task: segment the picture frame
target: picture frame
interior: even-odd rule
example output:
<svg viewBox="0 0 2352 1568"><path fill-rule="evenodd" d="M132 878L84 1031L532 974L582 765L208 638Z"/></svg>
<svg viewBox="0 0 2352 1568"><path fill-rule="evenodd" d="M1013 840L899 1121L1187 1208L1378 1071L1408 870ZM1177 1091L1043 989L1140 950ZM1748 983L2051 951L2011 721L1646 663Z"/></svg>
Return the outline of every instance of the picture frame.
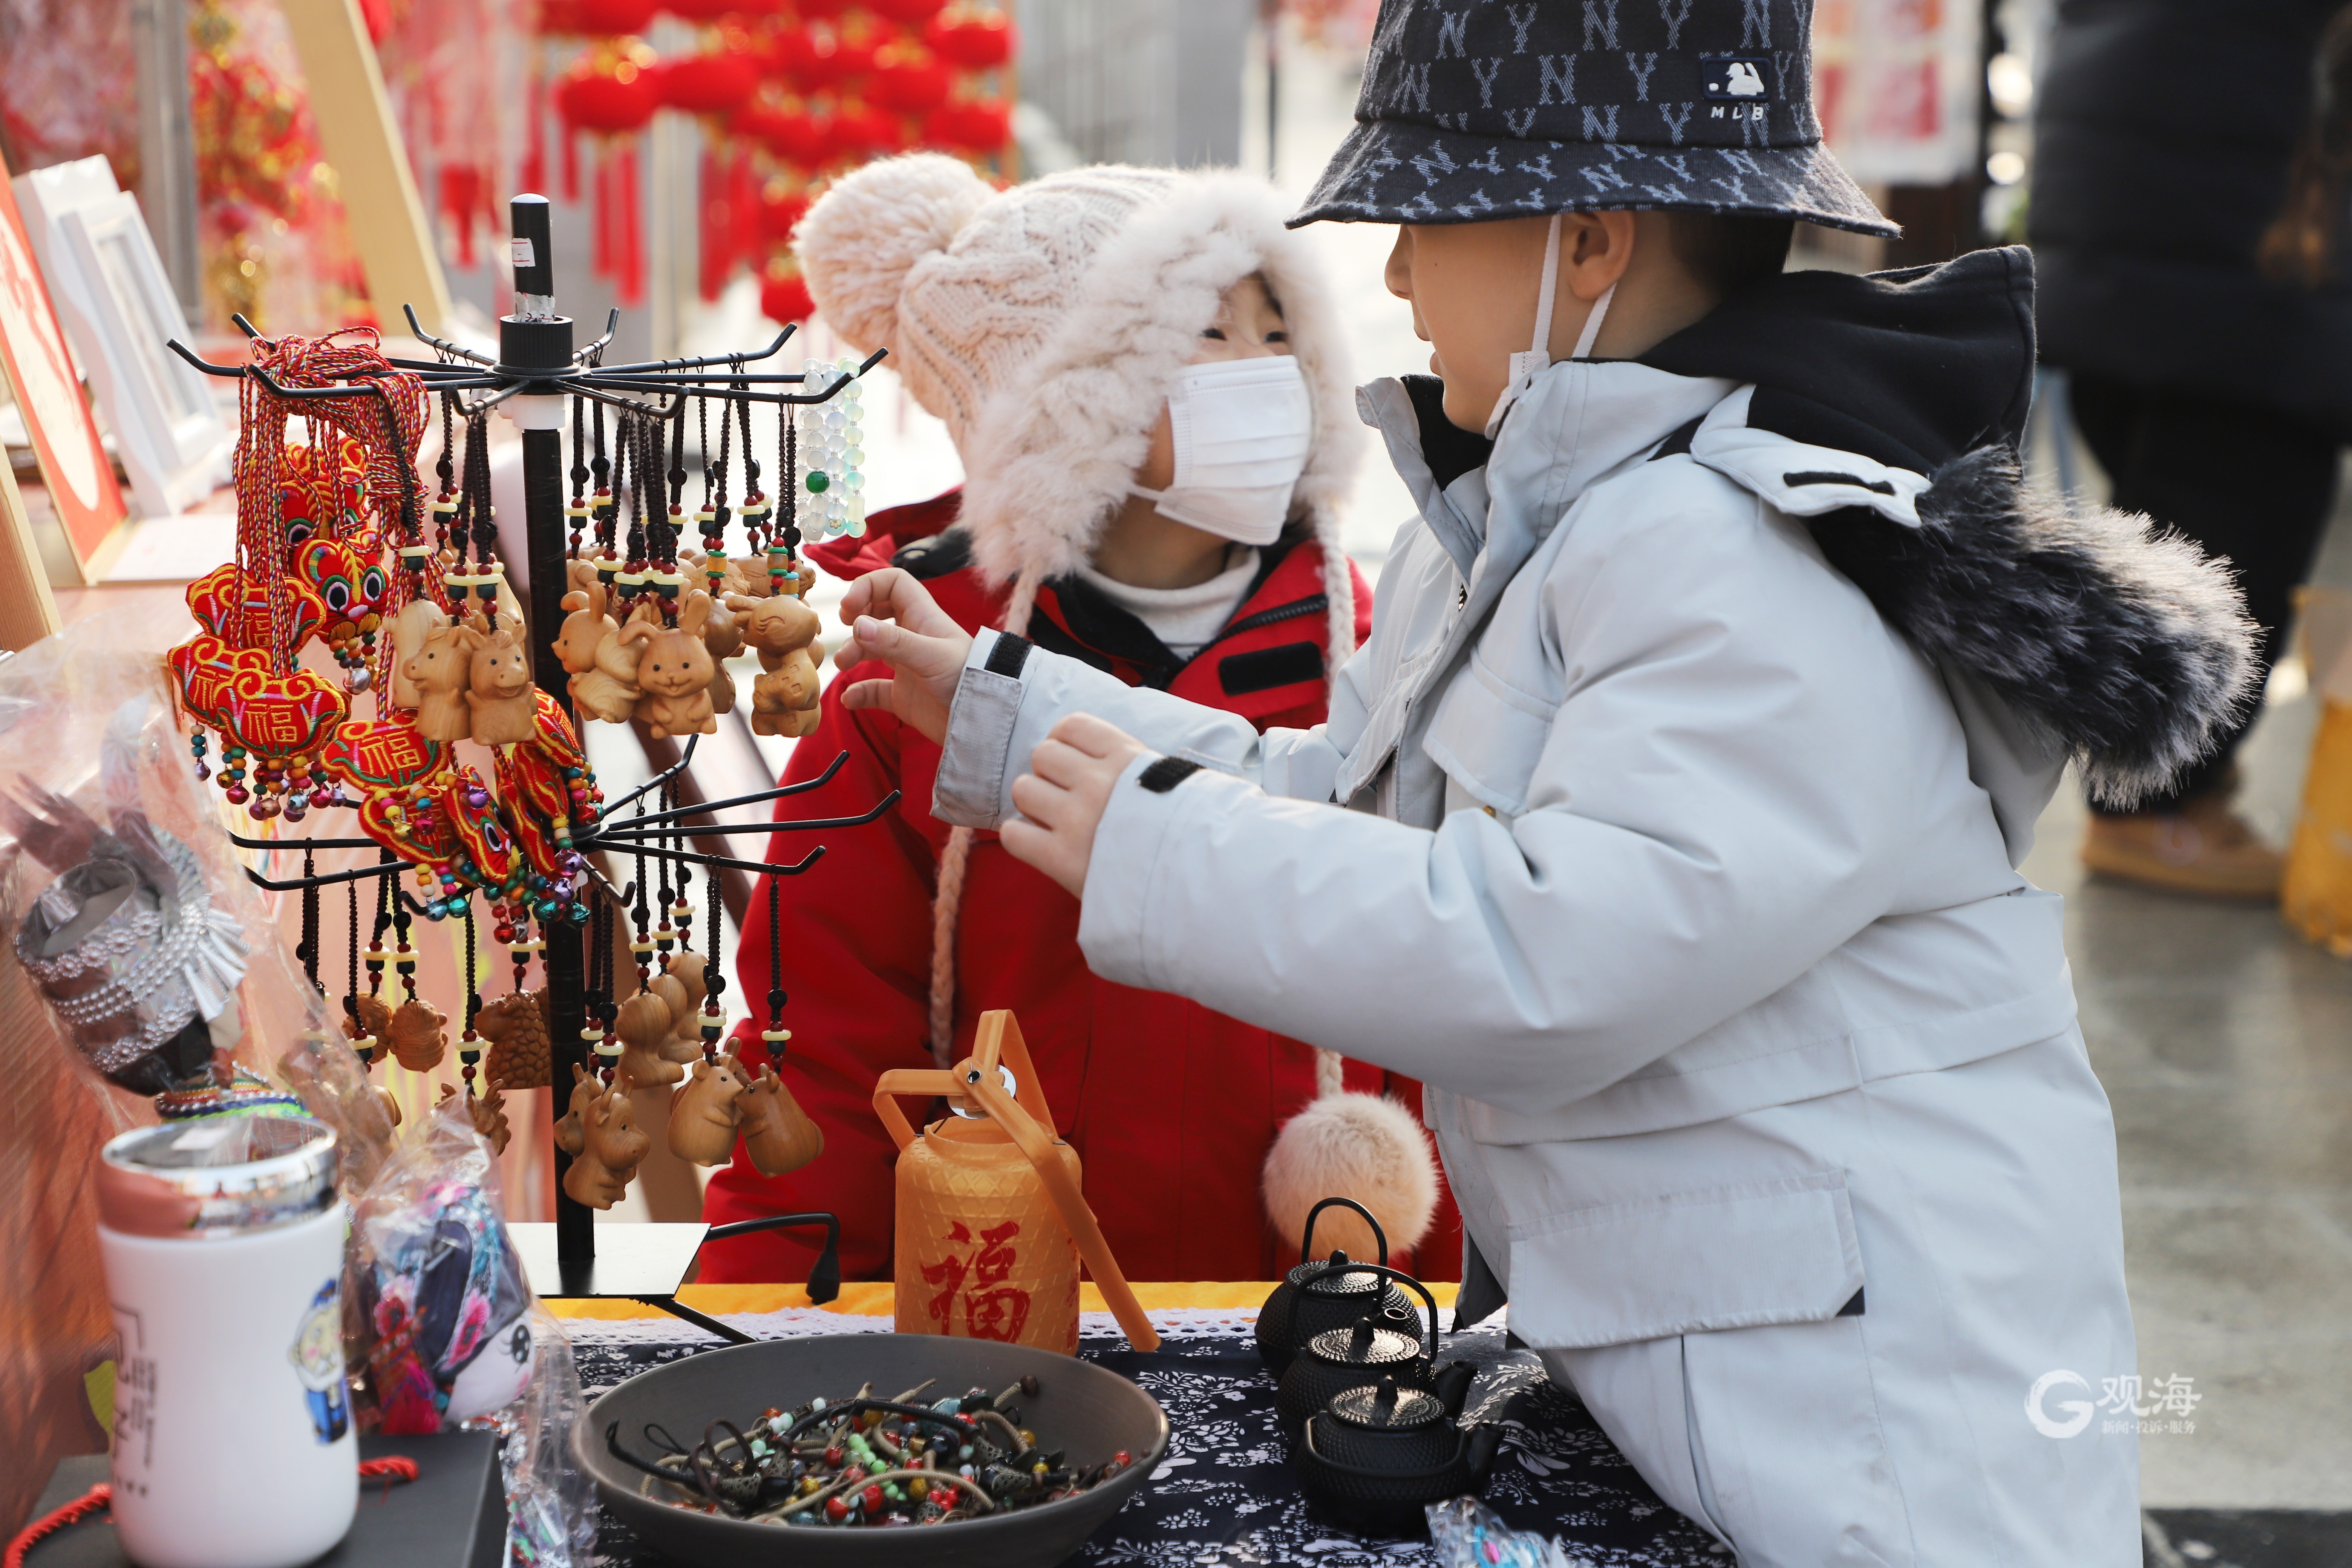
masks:
<svg viewBox="0 0 2352 1568"><path fill-rule="evenodd" d="M81 389L66 337L8 181L0 177L0 367L21 411L50 502L84 581L93 580L92 563L128 513L95 419Z"/></svg>
<svg viewBox="0 0 2352 1568"><path fill-rule="evenodd" d="M134 197L120 190L103 157L92 157L17 177L16 190L75 349L87 369L140 510L148 518L175 517L226 482L236 437L203 376L165 350L167 339L191 340L189 327Z"/></svg>

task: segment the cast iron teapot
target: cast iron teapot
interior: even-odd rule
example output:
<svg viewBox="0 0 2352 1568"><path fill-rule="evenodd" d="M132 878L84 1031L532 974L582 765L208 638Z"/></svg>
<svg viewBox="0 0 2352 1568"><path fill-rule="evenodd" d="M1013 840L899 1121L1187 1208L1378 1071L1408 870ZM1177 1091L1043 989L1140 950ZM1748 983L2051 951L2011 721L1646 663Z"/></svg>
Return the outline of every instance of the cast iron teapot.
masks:
<svg viewBox="0 0 2352 1568"><path fill-rule="evenodd" d="M1498 1426L1483 1424L1466 1434L1454 1424L1465 1404L1475 1369L1458 1360L1440 1373L1434 1392L1403 1387L1392 1377L1348 1390L1307 1421L1297 1461L1302 1490L1313 1508L1330 1522L1366 1536L1411 1536L1426 1531L1425 1507L1453 1497L1481 1490L1502 1434Z"/></svg>
<svg viewBox="0 0 2352 1568"><path fill-rule="evenodd" d="M1317 1334L1337 1328L1349 1328L1369 1314L1379 1326L1392 1328L1418 1339L1421 1326L1417 1310L1395 1280L1411 1278L1387 1268L1389 1253L1384 1232L1368 1208L1351 1199L1332 1196L1317 1204L1307 1215L1299 1262L1268 1297L1255 1323L1255 1342L1267 1367L1279 1377L1301 1348ZM1325 1209L1337 1205L1354 1210L1371 1228L1380 1250L1379 1270L1351 1264L1344 1251L1335 1249L1328 1259L1312 1258L1312 1239L1316 1219Z"/></svg>
<svg viewBox="0 0 2352 1568"><path fill-rule="evenodd" d="M1280 1377L1276 1413L1285 1434L1295 1445L1307 1418L1345 1391L1392 1377L1402 1388L1430 1391L1435 1388L1438 1311L1429 1289L1402 1271L1384 1267L1351 1265L1349 1272L1381 1275L1415 1290L1430 1307L1425 1355L1418 1333L1408 1333L1371 1313L1358 1319L1352 1325L1327 1330L1313 1336L1290 1363Z"/></svg>

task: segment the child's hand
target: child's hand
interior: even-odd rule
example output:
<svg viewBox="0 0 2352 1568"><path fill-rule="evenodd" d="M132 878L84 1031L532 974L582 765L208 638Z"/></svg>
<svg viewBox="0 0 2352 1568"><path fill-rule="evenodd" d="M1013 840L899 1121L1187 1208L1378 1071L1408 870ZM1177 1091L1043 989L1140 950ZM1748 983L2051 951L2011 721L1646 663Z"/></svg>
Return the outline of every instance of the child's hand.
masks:
<svg viewBox="0 0 2352 1568"><path fill-rule="evenodd" d="M1147 748L1109 722L1087 714L1073 714L1059 721L1032 753L1030 772L1014 780L1011 800L1023 817L1005 821L1000 830L1002 843L1014 857L1038 869L1076 896L1082 897L1095 835L1115 784L1130 761Z"/></svg>
<svg viewBox="0 0 2352 1568"><path fill-rule="evenodd" d="M919 580L902 569L887 568L861 577L850 586L841 608L841 618L856 634L835 656L835 662L845 669L868 659L881 659L893 667L894 679L860 680L842 693L845 708L887 710L936 743L943 743L950 708L973 639L938 605Z"/></svg>

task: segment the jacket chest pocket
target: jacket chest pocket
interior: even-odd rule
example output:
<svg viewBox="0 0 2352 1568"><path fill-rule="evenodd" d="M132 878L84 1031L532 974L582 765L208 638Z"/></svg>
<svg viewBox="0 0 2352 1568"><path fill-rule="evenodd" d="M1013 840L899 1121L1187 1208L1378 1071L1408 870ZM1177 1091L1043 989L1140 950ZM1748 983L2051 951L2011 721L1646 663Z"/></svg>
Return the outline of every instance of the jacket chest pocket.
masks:
<svg viewBox="0 0 2352 1568"><path fill-rule="evenodd" d="M1479 651L1474 651L1468 665L1454 680L1435 711L1423 742L1423 750L1446 774L1457 791L1497 816L1515 817L1526 810L1533 777L1551 732L1557 706L1501 679Z"/></svg>

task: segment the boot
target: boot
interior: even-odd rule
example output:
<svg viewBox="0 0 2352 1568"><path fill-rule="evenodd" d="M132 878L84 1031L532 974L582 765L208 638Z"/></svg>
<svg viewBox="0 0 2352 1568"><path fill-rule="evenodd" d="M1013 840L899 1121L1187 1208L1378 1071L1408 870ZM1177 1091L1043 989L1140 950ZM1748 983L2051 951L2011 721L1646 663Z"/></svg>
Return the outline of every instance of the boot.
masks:
<svg viewBox="0 0 2352 1568"><path fill-rule="evenodd" d="M2274 900L2278 896L2284 858L2258 837L2230 807L2227 789L2190 798L2174 810L2116 816L2093 815L2081 853L2084 865L2095 873L2140 885L2200 896Z"/></svg>

